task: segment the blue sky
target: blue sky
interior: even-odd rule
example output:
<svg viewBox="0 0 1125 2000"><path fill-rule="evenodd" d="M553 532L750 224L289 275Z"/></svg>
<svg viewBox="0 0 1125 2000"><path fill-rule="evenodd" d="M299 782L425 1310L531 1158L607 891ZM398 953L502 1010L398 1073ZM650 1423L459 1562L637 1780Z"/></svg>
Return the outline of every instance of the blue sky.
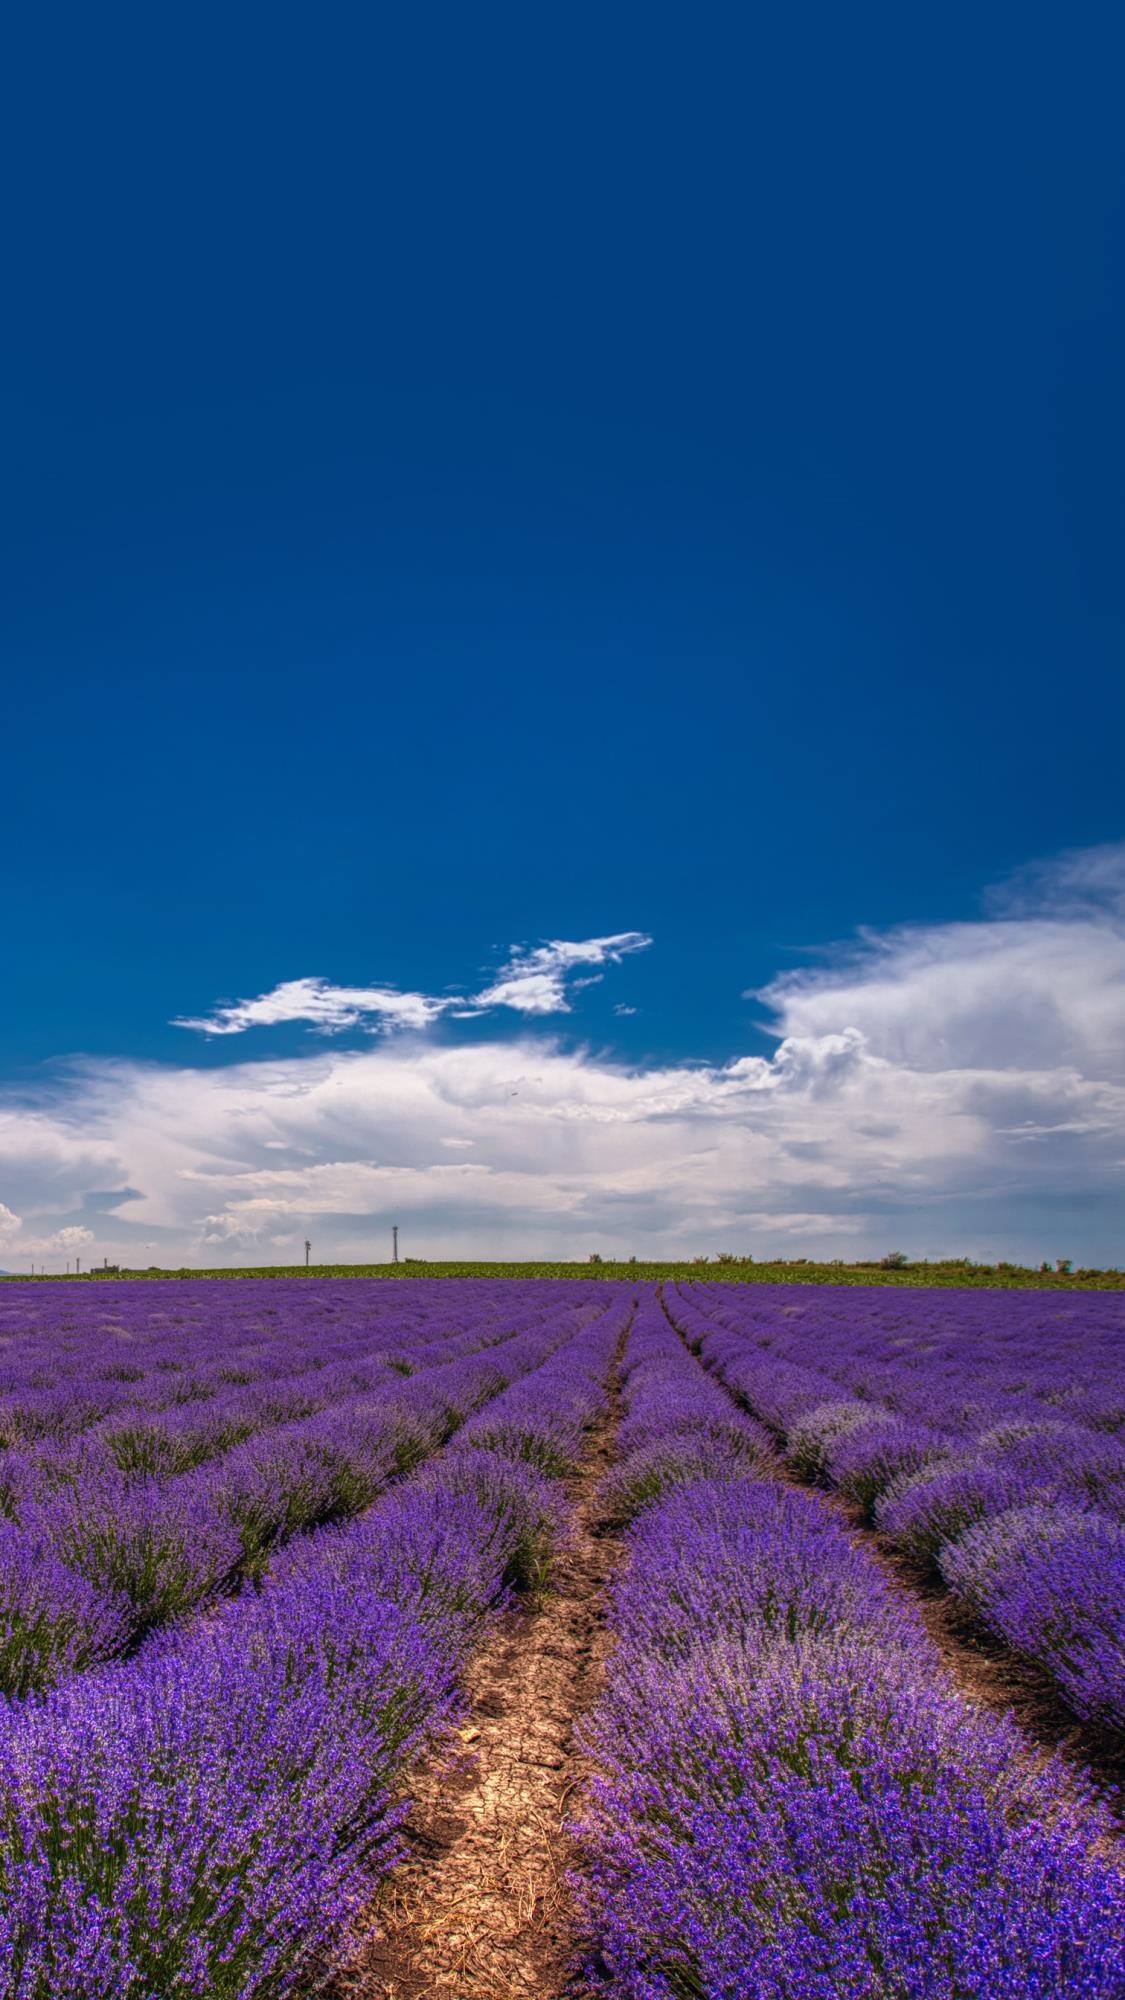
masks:
<svg viewBox="0 0 1125 2000"><path fill-rule="evenodd" d="M437 10L392 21L358 10L43 17L19 25L3 128L13 215L3 345L3 973L0 996L0 1263L78 1250L192 1260L281 1254L310 1228L326 1250L363 1252L393 1208L420 1249L904 1248L1120 1258L1120 896L1125 378L1120 21L1111 10L946 9L939 23L889 7L769 17L754 10ZM559 1007L480 1003L547 946L626 937L652 944L545 964ZM319 1018L268 1002L236 1033L172 1025L319 979ZM256 1129L261 1102L326 1093L346 1108L308 1131ZM412 1017L330 998L374 990L423 996ZM922 1117L912 1091L940 1072L947 1094ZM524 1117L535 1062L555 1081ZM637 1142L572 1145L578 1126Z"/></svg>

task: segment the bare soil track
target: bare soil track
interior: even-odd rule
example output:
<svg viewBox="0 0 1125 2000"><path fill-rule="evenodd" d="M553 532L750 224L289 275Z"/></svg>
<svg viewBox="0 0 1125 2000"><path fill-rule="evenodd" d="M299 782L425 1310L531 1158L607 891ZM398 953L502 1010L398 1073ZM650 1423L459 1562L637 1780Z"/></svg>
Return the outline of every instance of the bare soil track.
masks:
<svg viewBox="0 0 1125 2000"><path fill-rule="evenodd" d="M407 1830L414 1853L389 1879L372 1912L373 1930L341 1987L348 2000L418 2000L431 1995L461 2000L555 2000L566 1992L577 1943L565 1876L576 1860L566 1828L587 1771L573 1738L574 1724L594 1699L604 1658L606 1582L618 1550L613 1538L598 1533L597 1489L612 1456L618 1412L615 1393L609 1415L592 1436L586 1460L569 1487L574 1539L558 1554L544 1601L505 1613L468 1672L468 1716L456 1732L449 1757L424 1769L412 1788L415 1801Z"/></svg>

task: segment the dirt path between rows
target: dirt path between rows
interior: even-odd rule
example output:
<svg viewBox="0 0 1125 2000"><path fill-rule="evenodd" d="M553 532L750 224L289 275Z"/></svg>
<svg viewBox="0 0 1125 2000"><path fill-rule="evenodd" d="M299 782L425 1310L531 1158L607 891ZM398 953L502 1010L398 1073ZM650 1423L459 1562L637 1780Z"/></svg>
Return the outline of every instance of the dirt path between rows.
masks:
<svg viewBox="0 0 1125 2000"><path fill-rule="evenodd" d="M555 1559L549 1592L538 1607L518 1607L503 1615L467 1675L468 1711L448 1761L427 1767L416 1782L408 1831L415 1853L390 1876L372 1915L378 1927L345 1983L349 2000L418 2000L431 1995L458 2000L558 2000L566 1991L577 1941L565 1876L577 1858L566 1828L587 1770L573 1740L574 1725L596 1696L605 1648L606 1584L620 1545L597 1530L597 1488L612 1456L619 1412L616 1377L608 1416L594 1432L580 1472L568 1485L574 1531L572 1543Z"/></svg>

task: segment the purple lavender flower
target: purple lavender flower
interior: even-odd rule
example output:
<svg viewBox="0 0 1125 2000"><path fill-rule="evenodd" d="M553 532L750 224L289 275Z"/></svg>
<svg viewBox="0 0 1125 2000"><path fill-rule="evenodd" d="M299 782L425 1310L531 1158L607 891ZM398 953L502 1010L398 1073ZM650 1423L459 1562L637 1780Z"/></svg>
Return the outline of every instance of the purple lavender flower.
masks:
<svg viewBox="0 0 1125 2000"><path fill-rule="evenodd" d="M1058 1482L1049 1478L1033 1486L1020 1468L980 1457L976 1452L937 1461L893 1481L874 1509L876 1522L892 1541L923 1561L936 1562L943 1545L956 1540L976 1523L1036 1496L1048 1500L1061 1496Z"/></svg>
<svg viewBox="0 0 1125 2000"><path fill-rule="evenodd" d="M917 1422L894 1418L889 1423L855 1428L841 1435L825 1454L825 1472L829 1483L852 1501L869 1517L879 1497L895 1482L902 1481L948 1455L948 1438Z"/></svg>
<svg viewBox="0 0 1125 2000"><path fill-rule="evenodd" d="M217 1514L206 1494L175 1484L163 1488L153 1481L131 1481L107 1475L99 1480L89 1477L76 1486L63 1486L36 1508L25 1508L23 1517L29 1529L51 1543L63 1561L101 1591L118 1594L128 1601L135 1634L180 1616L224 1585L235 1573L241 1552L237 1535Z"/></svg>
<svg viewBox="0 0 1125 2000"><path fill-rule="evenodd" d="M1125 1742L1125 1529L1094 1512L1032 1504L1013 1508L983 1522L941 1552L941 1570L951 1588L974 1608L989 1627L1017 1651L1048 1670L1080 1717Z"/></svg>
<svg viewBox="0 0 1125 2000"><path fill-rule="evenodd" d="M854 1399L842 1399L820 1404L800 1418L788 1432L786 1440L787 1453L796 1470L807 1478L818 1478L824 1475L834 1452L858 1433L891 1428L895 1422L890 1410Z"/></svg>
<svg viewBox="0 0 1125 2000"><path fill-rule="evenodd" d="M6 1522L0 1525L0 1693L15 1697L47 1688L93 1661L107 1658L124 1647L132 1627L131 1607L124 1596L97 1588L59 1559L51 1545Z"/></svg>
<svg viewBox="0 0 1125 2000"><path fill-rule="evenodd" d="M865 1646L814 1643L753 1656L704 1648L680 1667L654 1673L634 1651L590 1730L590 1747L603 1770L587 1835L594 1853L586 1906L614 1992L644 2000L676 2000L689 1993L733 2000L835 2000L838 1995L1051 2000L1072 1992L1108 2000L1122 1989L1125 1900L1116 1871L1091 1850L1104 1825L1090 1802L1084 1826L1061 1810L1049 1781L1032 1772L1010 1727L975 1717L960 1702L883 1665Z"/></svg>
<svg viewBox="0 0 1125 2000"><path fill-rule="evenodd" d="M559 1493L525 1459L469 1444L434 1458L409 1480L392 1486L361 1518L293 1539L254 1589L152 1636L130 1660L72 1677L46 1698L9 1705L0 1718L0 1990L26 2000L186 2000L206 1994L221 2000L285 2000L343 1952L350 1921L395 1857L402 1768L455 1710L457 1676L481 1625L515 1582L538 1581L564 1519ZM404 1440L432 1451L462 1408L497 1392L497 1369L472 1362L480 1345L502 1346L511 1383L540 1365L537 1387L520 1422L594 1421L605 1403L604 1378L627 1313L627 1295L600 1293L596 1304L550 1287L550 1307L516 1333L495 1314L449 1364L439 1357L404 1381L407 1392L431 1373L452 1378L435 1397L407 1397L406 1413L370 1403L370 1388L290 1430L325 1466L343 1505L363 1497L374 1468L401 1470ZM230 1464L266 1445L256 1436L215 1463L164 1483L103 1473L97 1496L127 1503L120 1521L81 1514L97 1480L86 1460L33 1499L91 1568L123 1566L135 1599L167 1589L182 1556L198 1560L221 1509L198 1514L199 1547L179 1536Z"/></svg>
<svg viewBox="0 0 1125 2000"><path fill-rule="evenodd" d="M1111 1831L1099 1806L1079 1782L1030 1757L1012 1724L983 1718L952 1691L918 1617L819 1499L751 1473L689 1484L640 1512L629 1534L627 1564L613 1597L606 1687L583 1733L599 1775L582 1831L588 1871L579 1881L591 1945L591 1987L636 2000L892 2000L1054 2000L1065 1992L1105 2000L1125 1990L1125 1897L1117 1871L1102 1855ZM662 1389L671 1402L692 1397L691 1360L660 1350ZM862 1425L849 1440L891 1435L883 1426ZM639 1351L656 1351L657 1337L646 1327Z"/></svg>

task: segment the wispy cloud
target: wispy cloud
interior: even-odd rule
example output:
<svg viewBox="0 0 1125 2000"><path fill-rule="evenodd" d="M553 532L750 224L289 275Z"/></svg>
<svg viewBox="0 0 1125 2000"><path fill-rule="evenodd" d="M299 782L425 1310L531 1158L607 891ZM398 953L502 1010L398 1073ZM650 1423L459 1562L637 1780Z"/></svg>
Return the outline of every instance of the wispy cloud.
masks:
<svg viewBox="0 0 1125 2000"><path fill-rule="evenodd" d="M1088 848L1067 850L1055 856L1033 862L985 893L986 912L997 918L1055 915L1072 921L1081 916L1125 919L1125 842L1113 842Z"/></svg>
<svg viewBox="0 0 1125 2000"><path fill-rule="evenodd" d="M376 1033L397 1029L423 1031L443 1015L471 1019L495 1007L506 1007L530 1016L569 1012L568 981L575 987L593 983L601 974L579 981L572 976L582 968L617 963L627 954L647 947L652 939L637 931L582 941L553 941L534 948L513 947L511 956L492 984L467 1002L463 996L435 996L384 986L338 986L316 975L288 981L255 998L218 1004L208 1016L175 1018L173 1025L212 1037L238 1035L251 1028L304 1022L319 1033L331 1035L360 1025Z"/></svg>
<svg viewBox="0 0 1125 2000"><path fill-rule="evenodd" d="M335 986L321 977L305 977L283 983L256 998L218 1005L209 1017L178 1017L172 1025L214 1036L239 1034L252 1027L304 1022L328 1035L361 1024L423 1030L454 1002L384 986L360 987Z"/></svg>
<svg viewBox="0 0 1125 2000"><path fill-rule="evenodd" d="M570 1011L567 982L578 969L619 963L626 955L648 948L653 940L643 932L631 931L578 942L553 940L534 948L514 948L510 959L491 984L475 997L475 1005L483 1009L502 1005L527 1015L548 1015Z"/></svg>

